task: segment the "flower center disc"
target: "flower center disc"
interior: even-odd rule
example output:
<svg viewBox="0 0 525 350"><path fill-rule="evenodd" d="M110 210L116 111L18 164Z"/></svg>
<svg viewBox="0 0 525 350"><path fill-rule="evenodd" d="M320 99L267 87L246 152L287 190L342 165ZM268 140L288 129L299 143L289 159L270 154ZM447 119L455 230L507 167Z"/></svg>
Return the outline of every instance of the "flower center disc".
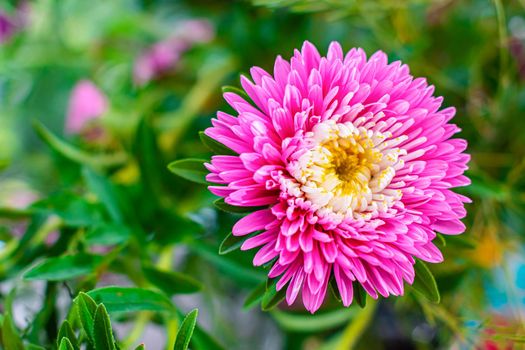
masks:
<svg viewBox="0 0 525 350"><path fill-rule="evenodd" d="M330 120L316 125L311 132L307 134L309 149L292 164L291 173L301 185L301 191L321 215L333 213L342 218L369 218L378 213L388 210L395 202L401 198L400 190L387 189L395 175L396 169L402 168L403 162L398 157L407 153L403 150L392 146L399 143L401 139L390 139L392 135L388 132L384 133L367 129L363 127L356 127L351 123L338 123Z"/></svg>

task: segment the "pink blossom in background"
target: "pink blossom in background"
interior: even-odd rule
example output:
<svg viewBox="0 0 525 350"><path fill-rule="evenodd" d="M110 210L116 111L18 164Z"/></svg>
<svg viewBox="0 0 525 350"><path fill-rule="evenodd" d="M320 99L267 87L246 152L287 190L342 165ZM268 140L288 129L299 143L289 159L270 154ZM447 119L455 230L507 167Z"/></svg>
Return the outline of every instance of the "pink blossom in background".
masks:
<svg viewBox="0 0 525 350"><path fill-rule="evenodd" d="M231 230L235 236L249 236L240 249L259 249L253 261L256 266L271 263L270 278L279 278L276 289L286 288L286 300L290 306L300 295L305 306L312 313L319 309L325 297L330 277L334 277L344 306L352 304L354 283L360 284L372 298L404 294L404 283L413 284L415 258L434 263L443 262L443 256L433 242L438 232L452 236L464 232L466 226L459 220L467 215L463 204L470 199L453 192L451 188L471 183L464 175L470 156L464 152L467 146L466 140L450 138L461 129L449 122L455 114L455 108L440 109L444 98L433 96L434 90L424 79L411 76L407 66L398 61L389 63L386 54L379 51L368 58L362 49L353 49L345 54L338 43L331 43L326 57L322 57L311 43L305 42L301 51L296 51L289 62L278 56L275 62L273 75L256 66L250 70L253 81L241 76L241 85L256 106L235 93L227 92L223 97L237 112L235 116L220 111L205 134L235 151L238 155L215 155L207 166L210 172L206 180L218 184L208 188L231 205L245 207L264 207L239 220Z"/></svg>
<svg viewBox="0 0 525 350"><path fill-rule="evenodd" d="M66 120L66 132L73 134L80 133L86 126L89 122L102 116L108 110L108 102L106 96L99 90L95 84L88 80L82 80L75 85L70 96L68 110Z"/></svg>
<svg viewBox="0 0 525 350"><path fill-rule="evenodd" d="M7 42L13 35L20 30L26 27L29 23L30 8L30 4L26 1L21 1L17 6L15 13L12 15L0 10L0 44Z"/></svg>
<svg viewBox="0 0 525 350"><path fill-rule="evenodd" d="M5 42L9 40L15 32L16 30L16 26L13 19L6 13L2 11L0 11L0 44Z"/></svg>
<svg viewBox="0 0 525 350"><path fill-rule="evenodd" d="M206 20L188 20L181 23L176 29L171 37L153 45L140 55L135 62L133 69L133 77L135 84L141 86L169 71L175 67L179 61L183 53L190 49L192 45L211 41L215 34L214 30L210 22Z"/></svg>

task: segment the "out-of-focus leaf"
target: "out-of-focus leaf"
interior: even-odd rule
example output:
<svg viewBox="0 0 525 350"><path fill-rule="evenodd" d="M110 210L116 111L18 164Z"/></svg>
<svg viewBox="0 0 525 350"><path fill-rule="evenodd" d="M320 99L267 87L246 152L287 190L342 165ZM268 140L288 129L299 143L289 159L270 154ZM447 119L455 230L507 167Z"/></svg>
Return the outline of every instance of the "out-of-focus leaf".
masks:
<svg viewBox="0 0 525 350"><path fill-rule="evenodd" d="M120 244L126 242L129 238L131 234L129 228L123 225L117 224L103 224L92 227L85 236L86 242L91 245L111 245Z"/></svg>
<svg viewBox="0 0 525 350"><path fill-rule="evenodd" d="M285 299L286 293L286 288L282 288L281 290L277 291L276 288L276 283L273 283L266 291L262 299L261 303L261 307L263 311L268 311L272 309L279 304Z"/></svg>
<svg viewBox="0 0 525 350"><path fill-rule="evenodd" d="M65 320L62 324L59 330L57 340L58 344L57 345L60 349L62 339L65 338L69 340L71 345L74 350L78 350L79 347L77 338L73 329L70 324L68 320Z"/></svg>
<svg viewBox="0 0 525 350"><path fill-rule="evenodd" d="M36 266L32 268L23 275L26 280L41 280L56 281L65 280L89 274L93 272L102 261L102 257L97 255L93 255L82 253L74 255L70 255L53 258L48 258Z"/></svg>
<svg viewBox="0 0 525 350"><path fill-rule="evenodd" d="M221 155L238 155L237 153L232 150L221 143L208 136L203 132L201 132L203 131L199 132L199 136L202 143L209 149L216 154Z"/></svg>
<svg viewBox="0 0 525 350"><path fill-rule="evenodd" d="M198 313L198 308L193 310L187 314L183 321L178 330L174 347L174 350L187 350L191 339L193 334L197 319Z"/></svg>
<svg viewBox="0 0 525 350"><path fill-rule="evenodd" d="M266 275L262 272L253 268L242 265L227 256L221 256L216 253L216 248L202 242L196 241L190 245L190 248L197 254L211 263L218 268L225 272L231 277L243 282L250 282L257 283L266 280Z"/></svg>
<svg viewBox="0 0 525 350"><path fill-rule="evenodd" d="M248 213L259 210L265 208L263 207L247 207L233 206L229 204L225 203L224 198L219 198L213 202L214 206L223 211L228 213L239 214L243 214Z"/></svg>
<svg viewBox="0 0 525 350"><path fill-rule="evenodd" d="M82 292L76 297L75 302L78 315L83 328L89 339L93 342L94 319L97 306L96 302L88 295Z"/></svg>
<svg viewBox="0 0 525 350"><path fill-rule="evenodd" d="M164 295L158 292L146 289L129 287L115 287L111 286L97 289L88 292L87 294L93 298L96 302L103 303L110 313L121 313L142 311L173 312L174 308L170 300Z"/></svg>
<svg viewBox="0 0 525 350"><path fill-rule="evenodd" d="M64 337L65 338L61 338L61 340L58 346L58 350L75 350L75 349L72 344L70 340L69 339Z"/></svg>
<svg viewBox="0 0 525 350"><path fill-rule="evenodd" d="M101 203L103 203L112 219L118 223L124 223L124 217L122 211L123 204L114 186L104 177L96 173L88 167L83 167L83 176L90 190L97 196Z"/></svg>
<svg viewBox="0 0 525 350"><path fill-rule="evenodd" d="M229 253L240 248L246 237L242 236L244 237L235 236L230 232L224 239L221 243L219 247L219 253L220 255L224 255Z"/></svg>
<svg viewBox="0 0 525 350"><path fill-rule="evenodd" d="M455 247L463 249L472 249L476 248L477 244L476 242L469 238L464 235L448 235L444 236L443 234L443 237L449 247Z"/></svg>
<svg viewBox="0 0 525 350"><path fill-rule="evenodd" d="M33 204L32 208L37 212L47 215L57 215L63 222L64 226L75 227L79 227L88 226L101 221L103 218L103 208L96 203L90 203L84 198L80 197L76 194L67 192L63 192L48 197Z"/></svg>
<svg viewBox="0 0 525 350"><path fill-rule="evenodd" d="M202 284L193 278L180 272L163 271L149 266L143 267L143 269L145 276L149 281L168 295L194 293L200 291L202 288Z"/></svg>
<svg viewBox="0 0 525 350"><path fill-rule="evenodd" d="M41 139L50 147L65 157L81 164L86 164L96 168L116 166L125 162L128 157L122 153L114 154L105 154L93 155L79 149L62 140L49 131L43 124L36 120L33 120L33 127Z"/></svg>
<svg viewBox="0 0 525 350"><path fill-rule="evenodd" d="M203 184L209 184L206 180L206 176L209 172L203 165L207 160L195 159L183 159L181 160L173 161L168 165L168 169L173 173L187 180L198 183Z"/></svg>
<svg viewBox="0 0 525 350"><path fill-rule="evenodd" d="M265 294L267 287L266 282L264 282L260 284L249 293L242 307L246 310L250 309L259 303L262 299Z"/></svg>
<svg viewBox="0 0 525 350"><path fill-rule="evenodd" d="M145 348L144 344L142 344L138 345L135 349L136 350L145 350Z"/></svg>
<svg viewBox="0 0 525 350"><path fill-rule="evenodd" d="M2 341L3 346L5 350L24 350L24 346L21 338L16 329L10 314L6 314L3 319L1 331Z"/></svg>
<svg viewBox="0 0 525 350"><path fill-rule="evenodd" d="M430 301L436 303L440 303L440 296L439 292L434 276L426 265L426 264L419 260L417 260L414 266L415 272L415 277L414 282L412 286L414 290Z"/></svg>
<svg viewBox="0 0 525 350"><path fill-rule="evenodd" d="M271 311L272 316L280 326L287 330L297 332L320 332L338 327L348 322L355 316L359 309L357 308L345 308L343 309L339 309L323 313L319 312L313 315L307 314L298 314L282 311L278 309L275 309Z"/></svg>
<svg viewBox="0 0 525 350"><path fill-rule="evenodd" d="M25 209L21 209L6 207L0 207L0 217L5 218L14 219L18 219L30 217L33 213L34 211L30 209L32 208Z"/></svg>
<svg viewBox="0 0 525 350"><path fill-rule="evenodd" d="M94 333L93 331L95 350L116 350L115 342L113 336L110 319L106 309L103 304L98 305L95 313L94 322Z"/></svg>
<svg viewBox="0 0 525 350"><path fill-rule="evenodd" d="M353 286L353 291L354 301L363 309L366 305L367 294L363 287L362 287L360 283L354 281Z"/></svg>

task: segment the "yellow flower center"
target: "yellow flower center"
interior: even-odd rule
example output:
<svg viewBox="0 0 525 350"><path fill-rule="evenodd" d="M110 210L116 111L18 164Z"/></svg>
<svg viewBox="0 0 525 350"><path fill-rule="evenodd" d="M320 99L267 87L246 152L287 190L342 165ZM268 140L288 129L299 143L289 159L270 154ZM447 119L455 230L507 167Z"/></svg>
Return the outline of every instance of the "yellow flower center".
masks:
<svg viewBox="0 0 525 350"><path fill-rule="evenodd" d="M367 129L363 127L356 127L351 123L337 123L333 121L326 121L315 126L307 136L311 142L311 148L299 158L293 166L292 174L299 183L301 191L320 214L334 214L340 218L370 218L375 213L385 211L401 198L401 191L387 188L394 177L396 169L402 167L403 162L399 159L400 155L407 154L403 149L392 147L401 142L404 138L390 139L392 135L387 132L383 133Z"/></svg>

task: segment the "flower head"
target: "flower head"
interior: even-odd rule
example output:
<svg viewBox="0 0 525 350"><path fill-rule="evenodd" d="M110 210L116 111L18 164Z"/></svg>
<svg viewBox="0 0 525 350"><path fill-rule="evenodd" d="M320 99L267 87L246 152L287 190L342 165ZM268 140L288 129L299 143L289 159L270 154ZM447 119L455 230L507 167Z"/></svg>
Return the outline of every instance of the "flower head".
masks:
<svg viewBox="0 0 525 350"><path fill-rule="evenodd" d="M352 49L345 56L338 42L331 44L326 57L322 57L311 43L305 42L301 51L296 51L290 62L278 57L272 75L257 67L250 69L253 81L241 76L241 84L253 103L234 93L226 92L224 98L237 112L236 117L220 111L205 133L236 152L238 156L217 155L212 158L207 179L219 185L209 187L210 191L225 198L226 203L236 206L266 206L237 221L232 234L239 236L254 234L243 243L242 250L260 247L254 259L254 265L272 264L269 278L278 278L277 289L286 288L286 301L291 305L300 294L306 309L314 313L323 303L330 278L334 277L344 305L352 304L354 283L358 283L373 297L404 294L404 282L413 283L415 258L434 263L443 261L443 255L432 242L438 232L445 234L460 234L466 229L460 220L466 215L463 203L470 199L450 191L452 187L468 185L469 181L463 174L467 167L466 140L450 138L460 130L456 125L448 123L455 113L455 108L440 109L443 98L433 96L434 89L425 79L412 77L407 66L397 61L389 64L385 53L377 52L368 59L362 49Z"/></svg>
<svg viewBox="0 0 525 350"><path fill-rule="evenodd" d="M87 80L82 80L76 84L72 91L69 101L66 123L66 132L74 134L81 133L91 121L100 117L108 110L108 102L106 96L99 90L95 84Z"/></svg>

